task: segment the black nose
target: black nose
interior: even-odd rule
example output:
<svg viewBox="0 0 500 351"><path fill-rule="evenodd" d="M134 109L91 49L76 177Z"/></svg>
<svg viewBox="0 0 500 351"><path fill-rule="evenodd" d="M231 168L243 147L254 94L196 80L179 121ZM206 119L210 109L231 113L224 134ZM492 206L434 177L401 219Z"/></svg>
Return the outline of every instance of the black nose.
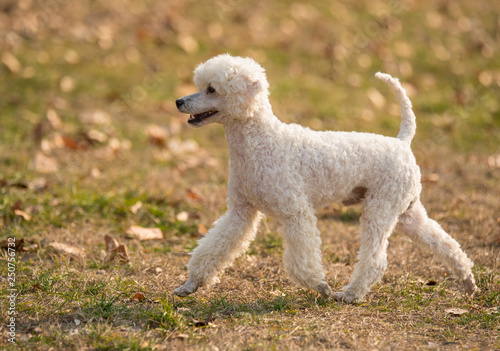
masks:
<svg viewBox="0 0 500 351"><path fill-rule="evenodd" d="M177 108L179 108L184 104L184 100L182 99L178 99L177 98L176 103Z"/></svg>

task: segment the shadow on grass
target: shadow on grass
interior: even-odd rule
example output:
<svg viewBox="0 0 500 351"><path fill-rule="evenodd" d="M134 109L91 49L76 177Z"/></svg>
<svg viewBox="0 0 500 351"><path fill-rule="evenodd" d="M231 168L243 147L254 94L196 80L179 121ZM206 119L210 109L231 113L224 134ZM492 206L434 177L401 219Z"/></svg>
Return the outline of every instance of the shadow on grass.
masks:
<svg viewBox="0 0 500 351"><path fill-rule="evenodd" d="M252 319L275 313L284 314L294 316L300 311L320 306L327 306L331 309L339 310L340 306L336 302L325 299L319 296L316 292L302 291L297 294L290 295L280 291L274 291L272 296L268 296L250 301L241 298L218 294L208 299L202 299L191 297L180 299L175 299L173 303L177 311L178 311L187 318L202 319L209 315L225 318L234 317Z"/></svg>

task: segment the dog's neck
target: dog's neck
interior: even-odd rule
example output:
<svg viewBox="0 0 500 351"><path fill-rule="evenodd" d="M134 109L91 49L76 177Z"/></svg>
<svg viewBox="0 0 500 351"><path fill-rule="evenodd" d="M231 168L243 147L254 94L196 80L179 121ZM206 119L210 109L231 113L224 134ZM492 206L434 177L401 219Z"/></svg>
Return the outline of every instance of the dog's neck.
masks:
<svg viewBox="0 0 500 351"><path fill-rule="evenodd" d="M242 118L234 118L224 124L224 127L229 150L229 155L230 159L244 159L245 154L253 152L256 147L260 147L268 141L272 141L276 136L277 130L284 124L273 114L270 104L254 112L253 116ZM265 137L267 134L268 138Z"/></svg>

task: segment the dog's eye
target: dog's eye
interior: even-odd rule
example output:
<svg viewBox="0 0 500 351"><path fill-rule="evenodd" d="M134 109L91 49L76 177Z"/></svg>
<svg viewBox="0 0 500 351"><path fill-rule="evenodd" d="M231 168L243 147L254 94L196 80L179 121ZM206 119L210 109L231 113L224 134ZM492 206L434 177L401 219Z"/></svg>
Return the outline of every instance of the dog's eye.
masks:
<svg viewBox="0 0 500 351"><path fill-rule="evenodd" d="M215 93L216 91L210 84L207 89L207 92L210 93Z"/></svg>

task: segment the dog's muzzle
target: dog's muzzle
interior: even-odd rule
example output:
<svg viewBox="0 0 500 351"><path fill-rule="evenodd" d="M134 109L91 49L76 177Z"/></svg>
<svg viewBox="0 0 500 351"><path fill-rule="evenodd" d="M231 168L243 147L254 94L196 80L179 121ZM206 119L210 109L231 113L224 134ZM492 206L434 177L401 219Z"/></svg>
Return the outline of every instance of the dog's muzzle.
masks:
<svg viewBox="0 0 500 351"><path fill-rule="evenodd" d="M219 112L216 110L209 110L207 111L195 114L190 114L190 116L188 120L188 123L192 125L196 125L203 121L204 120L214 115ZM176 106L179 111L180 112L185 113L189 113L189 107L188 105L191 95L185 97L177 99L176 102ZM200 94L198 93L196 94L192 94L195 95Z"/></svg>
<svg viewBox="0 0 500 351"><path fill-rule="evenodd" d="M206 119L218 113L218 111L214 110L216 111L207 111L202 113L190 115L188 122L190 124L197 124L205 119Z"/></svg>

